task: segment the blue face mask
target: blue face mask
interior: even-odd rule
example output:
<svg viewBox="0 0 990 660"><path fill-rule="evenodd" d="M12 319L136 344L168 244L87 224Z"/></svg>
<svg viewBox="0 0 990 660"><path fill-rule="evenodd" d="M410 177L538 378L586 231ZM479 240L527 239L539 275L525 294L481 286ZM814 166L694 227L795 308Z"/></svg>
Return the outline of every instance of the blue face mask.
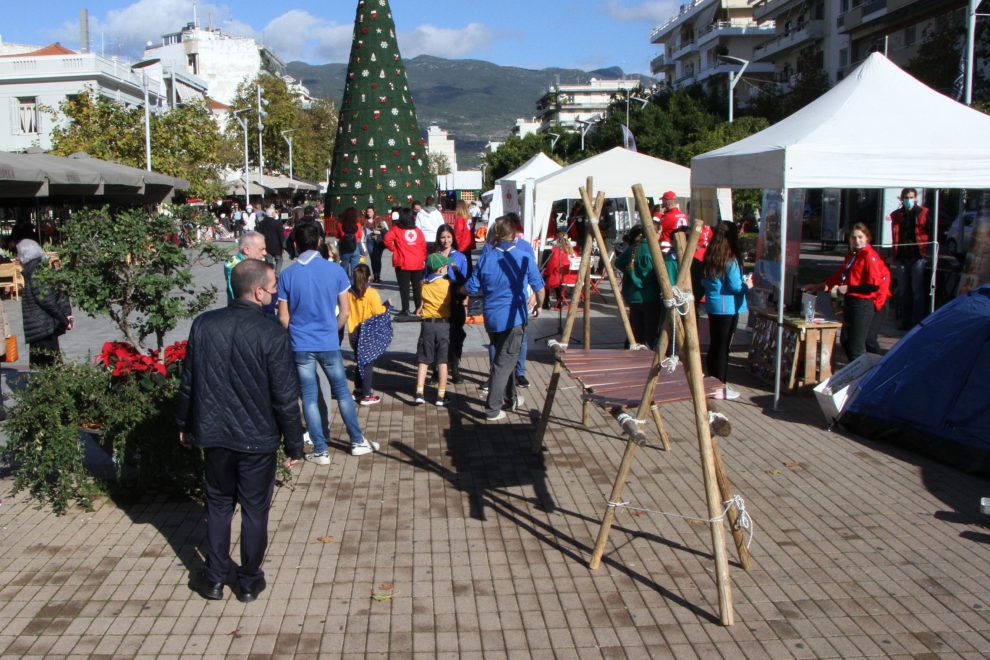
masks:
<svg viewBox="0 0 990 660"><path fill-rule="evenodd" d="M915 203L914 199L907 198L901 201L905 210L911 210Z"/></svg>

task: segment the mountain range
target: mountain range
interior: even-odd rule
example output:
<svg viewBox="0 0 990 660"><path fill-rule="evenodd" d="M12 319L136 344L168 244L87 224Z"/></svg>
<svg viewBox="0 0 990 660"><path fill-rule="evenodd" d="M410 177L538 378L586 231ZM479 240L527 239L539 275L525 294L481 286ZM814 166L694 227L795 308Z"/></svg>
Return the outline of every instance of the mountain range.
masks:
<svg viewBox="0 0 990 660"><path fill-rule="evenodd" d="M503 66L480 60L455 60L422 55L405 61L408 79L421 129L434 124L447 131L449 137L455 140L459 169L465 170L477 166L480 161L480 153L488 141L502 141L509 135L518 118L530 118L535 115L537 102L551 84L588 83L592 78L615 79L624 77L623 71L617 67L587 71L574 69L548 68L537 70ZM305 85L313 96L332 99L339 104L343 94L347 65L342 63L315 65L294 61L287 64L287 72ZM648 85L655 81L645 76L632 75Z"/></svg>

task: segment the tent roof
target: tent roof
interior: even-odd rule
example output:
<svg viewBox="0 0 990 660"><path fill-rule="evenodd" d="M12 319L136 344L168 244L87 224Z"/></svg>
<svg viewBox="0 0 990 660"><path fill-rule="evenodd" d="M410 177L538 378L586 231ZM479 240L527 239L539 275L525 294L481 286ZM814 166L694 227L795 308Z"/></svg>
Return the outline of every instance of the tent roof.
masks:
<svg viewBox="0 0 990 660"><path fill-rule="evenodd" d="M511 172L499 178L495 183L510 180L519 182L528 179L537 179L561 169L563 167L542 152L539 152L532 157L519 167Z"/></svg>
<svg viewBox="0 0 990 660"><path fill-rule="evenodd" d="M526 233L528 239L544 235L553 203L559 199L579 199L579 189L585 185L587 177L593 177L594 195L601 191L608 198L627 198L632 196L631 188L635 184L641 184L647 196L660 197L664 191L672 190L681 198L690 198L691 180L691 170L683 166L620 147L615 148L577 162L536 180L535 185L535 230L533 234ZM528 227L532 227L534 223L527 222Z"/></svg>
<svg viewBox="0 0 990 660"><path fill-rule="evenodd" d="M876 52L846 78L814 102L767 129L722 148L694 157L691 164L693 187L774 188L896 188L906 185L976 188L990 188L990 117L956 102L924 85Z"/></svg>

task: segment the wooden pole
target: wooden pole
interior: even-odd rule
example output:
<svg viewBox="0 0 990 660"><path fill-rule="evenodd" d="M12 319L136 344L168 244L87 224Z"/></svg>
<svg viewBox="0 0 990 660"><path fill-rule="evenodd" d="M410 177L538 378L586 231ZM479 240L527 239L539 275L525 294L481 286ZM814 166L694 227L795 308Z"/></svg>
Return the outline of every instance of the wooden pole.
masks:
<svg viewBox="0 0 990 660"><path fill-rule="evenodd" d="M746 571L752 567L752 560L746 543L745 532L739 525L739 515L735 507L730 507L727 512L727 520L734 539L740 564ZM716 476L721 498L724 503L732 498L731 488L716 440L712 437L713 458Z"/></svg>
<svg viewBox="0 0 990 660"><path fill-rule="evenodd" d="M549 383L546 397L537 429L533 437L532 454L542 454L544 439L558 388L563 365L561 360L556 359ZM589 276L591 255L589 248L582 251L577 279L562 334L561 343L565 350L569 345L577 315L579 309L578 302L575 298ZM587 247L591 237L589 233L585 243ZM588 190L591 191L591 177L588 181ZM604 195L600 199L602 207L604 206Z"/></svg>
<svg viewBox="0 0 990 660"><path fill-rule="evenodd" d="M651 406L651 411L655 425L659 434L663 446L665 451L671 451L672 447L669 436L664 426L658 406L655 404Z"/></svg>
<svg viewBox="0 0 990 660"><path fill-rule="evenodd" d="M715 519L721 517L722 507L715 473L714 450L708 422L708 414L694 304L689 302L684 313L685 367L692 395L709 519L714 521L709 523L715 560L716 576L721 624L732 625L734 621L729 573L723 526ZM662 264L657 235L651 223L646 221L643 225L656 266ZM649 208L642 186L637 184L632 189L641 217L649 217ZM658 273L664 297L668 299L672 296L672 288L665 268L659 268ZM700 221L695 223L686 254L693 256L700 234ZM690 273L683 270L678 277L678 284L690 281ZM671 309L670 314L677 314L676 309Z"/></svg>

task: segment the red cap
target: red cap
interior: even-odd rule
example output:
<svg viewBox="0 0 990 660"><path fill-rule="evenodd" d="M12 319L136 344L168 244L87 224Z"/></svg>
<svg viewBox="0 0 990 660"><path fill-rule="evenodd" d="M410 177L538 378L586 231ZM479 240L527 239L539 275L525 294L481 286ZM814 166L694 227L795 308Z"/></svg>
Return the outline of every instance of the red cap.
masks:
<svg viewBox="0 0 990 660"><path fill-rule="evenodd" d="M677 195L672 191L668 191L664 193L663 192L662 199L667 200L673 200L677 198Z"/></svg>

